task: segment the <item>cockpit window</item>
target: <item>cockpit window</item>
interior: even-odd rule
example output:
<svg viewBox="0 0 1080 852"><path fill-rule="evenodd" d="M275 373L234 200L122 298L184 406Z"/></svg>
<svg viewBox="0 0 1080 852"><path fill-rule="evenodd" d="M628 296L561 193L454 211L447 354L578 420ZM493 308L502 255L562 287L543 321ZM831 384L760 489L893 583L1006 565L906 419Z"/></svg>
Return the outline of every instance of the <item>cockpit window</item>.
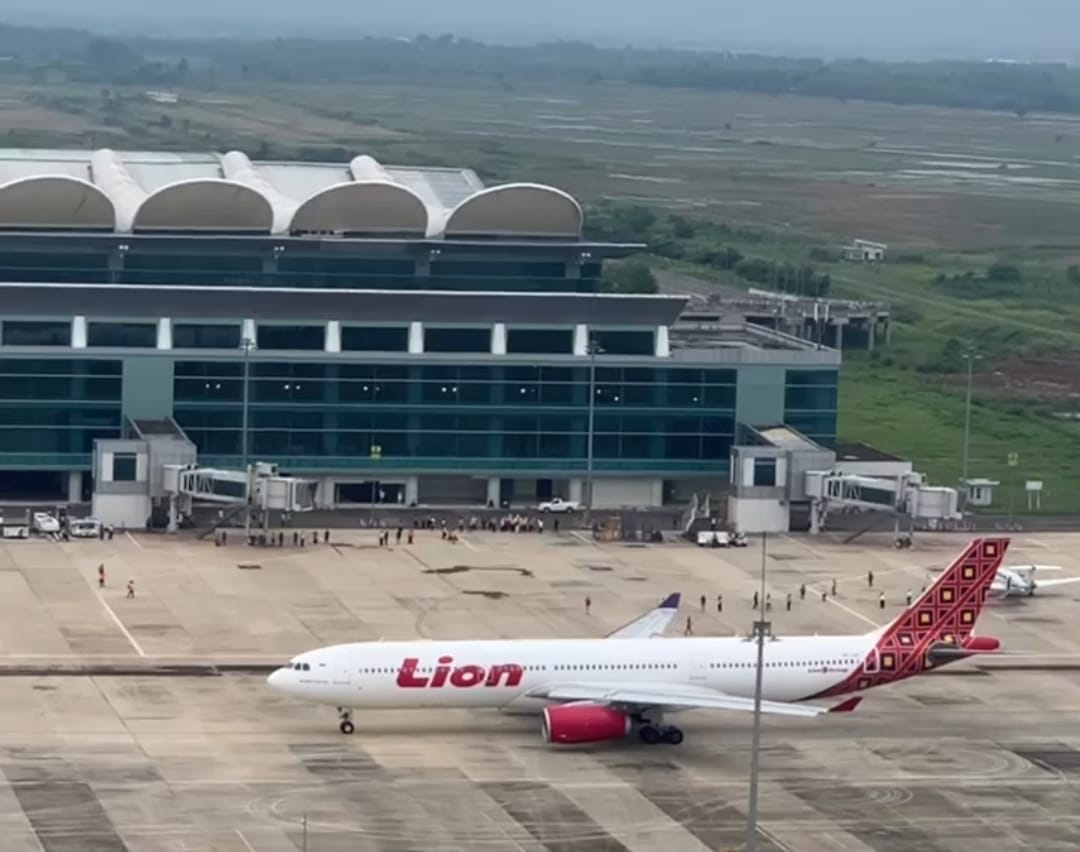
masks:
<svg viewBox="0 0 1080 852"><path fill-rule="evenodd" d="M310 671L310 664L306 663L301 663L298 662L290 664L289 668L296 671Z"/></svg>

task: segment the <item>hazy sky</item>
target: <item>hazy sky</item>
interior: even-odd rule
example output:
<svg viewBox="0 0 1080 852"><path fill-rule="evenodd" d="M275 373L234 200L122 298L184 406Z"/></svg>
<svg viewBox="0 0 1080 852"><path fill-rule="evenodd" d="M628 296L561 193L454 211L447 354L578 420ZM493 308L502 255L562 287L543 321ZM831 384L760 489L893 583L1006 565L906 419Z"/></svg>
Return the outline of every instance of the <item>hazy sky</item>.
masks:
<svg viewBox="0 0 1080 852"><path fill-rule="evenodd" d="M424 30L515 42L567 37L604 42L790 52L806 55L833 55L901 58L933 56L1080 59L1075 35L1080 29L1080 0L739 0L440 0L367 0L316 0L307 4L289 0L89 0L0 0L0 20L22 23L65 23L102 30L165 34L248 34L258 36L292 33L349 35L360 33L405 35Z"/></svg>

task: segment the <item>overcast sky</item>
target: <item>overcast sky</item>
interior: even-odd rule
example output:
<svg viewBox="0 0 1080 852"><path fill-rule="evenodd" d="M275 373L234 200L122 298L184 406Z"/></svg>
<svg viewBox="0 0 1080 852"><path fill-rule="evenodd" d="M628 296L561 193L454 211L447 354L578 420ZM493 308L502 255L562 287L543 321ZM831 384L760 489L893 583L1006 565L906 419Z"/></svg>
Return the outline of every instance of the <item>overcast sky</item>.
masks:
<svg viewBox="0 0 1080 852"><path fill-rule="evenodd" d="M18 23L65 24L103 30L165 34L273 35L300 32L313 35L452 33L494 40L518 42L571 37L611 44L667 45L796 53L806 55L920 58L931 56L1073 59L1080 51L1075 36L1080 30L1080 0L739 0L419 0L317 0L305 3L285 0L0 0L0 19Z"/></svg>

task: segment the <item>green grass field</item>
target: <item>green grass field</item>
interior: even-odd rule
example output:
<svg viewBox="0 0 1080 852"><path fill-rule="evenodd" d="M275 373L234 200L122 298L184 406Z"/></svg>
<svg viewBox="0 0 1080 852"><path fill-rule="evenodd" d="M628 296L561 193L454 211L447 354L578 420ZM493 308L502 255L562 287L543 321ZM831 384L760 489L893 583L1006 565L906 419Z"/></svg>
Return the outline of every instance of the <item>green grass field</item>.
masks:
<svg viewBox="0 0 1080 852"><path fill-rule="evenodd" d="M842 371L839 429L841 440L862 440L913 460L917 470L927 474L934 485L955 485L961 476L965 397L963 387L945 387L916 373L875 367L865 362L849 362ZM1010 490L1018 512L1026 507L1022 484L1028 480L1041 480L1044 484L1041 509L1045 512L1074 513L1080 505L1080 421L1055 421L1016 412L1016 407L995 399L973 398L968 475L1002 481L994 508L1008 509ZM1019 455L1016 467L1007 465L1010 452Z"/></svg>

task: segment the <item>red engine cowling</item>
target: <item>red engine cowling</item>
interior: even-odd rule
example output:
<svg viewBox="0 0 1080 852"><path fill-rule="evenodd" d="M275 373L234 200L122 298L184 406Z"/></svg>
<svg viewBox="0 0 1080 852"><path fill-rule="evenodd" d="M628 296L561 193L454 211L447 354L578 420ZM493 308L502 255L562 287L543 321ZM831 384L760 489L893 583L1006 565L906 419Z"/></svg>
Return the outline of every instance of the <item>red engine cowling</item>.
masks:
<svg viewBox="0 0 1080 852"><path fill-rule="evenodd" d="M544 709L542 723L542 737L546 742L561 744L575 744L599 742L623 738L629 734L632 728L632 719L626 714L602 705L579 703L548 707Z"/></svg>

